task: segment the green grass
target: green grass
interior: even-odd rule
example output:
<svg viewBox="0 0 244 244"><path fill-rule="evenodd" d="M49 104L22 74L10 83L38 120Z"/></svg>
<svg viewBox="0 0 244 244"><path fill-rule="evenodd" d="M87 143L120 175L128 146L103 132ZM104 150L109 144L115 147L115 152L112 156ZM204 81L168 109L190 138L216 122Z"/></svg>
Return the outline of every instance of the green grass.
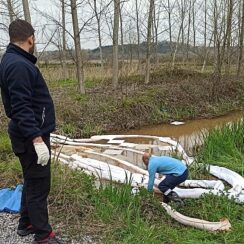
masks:
<svg viewBox="0 0 244 244"><path fill-rule="evenodd" d="M227 167L239 173L244 177L244 121L240 121L220 128L213 129L210 133L205 135L203 139L204 145L201 150L197 158L197 160L199 163L219 165L220 166Z"/></svg>
<svg viewBox="0 0 244 244"><path fill-rule="evenodd" d="M199 199L187 199L183 207L178 208L179 212L188 216L213 221L218 221L223 218L228 218L232 226L232 230L228 232L213 233L184 226L172 219L161 206L158 198L147 192L146 189L141 189L140 193L135 196L131 194L131 188L129 184L121 185L103 184L98 188L95 187L95 179L85 174L81 171L73 171L68 168L54 161L52 165L52 188L49 199L50 207L50 218L54 228L56 227L61 234L67 234L78 239L84 235L88 235L92 237L94 241L99 240L103 243L153 243L165 243L180 244L211 243L215 244L226 243L243 243L244 237L244 210L243 205L238 204L224 197L219 197L211 195L206 195ZM211 131L204 139L205 143L200 152L197 161L201 163L205 162L225 166L243 174L244 131L243 121L232 125ZM1 152L8 155L5 162L0 161L0 175L1 179L5 179L5 186L11 186L19 182L21 178L19 164L12 154L9 141L6 135L0 135L5 146L1 146ZM200 170L199 174L208 174ZM0 185L3 186L2 180ZM194 171L193 167L190 171Z"/></svg>
<svg viewBox="0 0 244 244"><path fill-rule="evenodd" d="M183 120L201 117L201 118L221 115L240 108L244 105L240 97L243 97L243 85L233 77L226 77L221 82L221 86L213 86L215 78L210 75L202 74L196 71L178 68L173 71L163 68L152 72L152 79L149 85L144 85L144 79L140 79L140 75L134 75L121 77L118 88L113 91L111 81L96 77L87 79L85 83L87 90L86 94L80 94L77 88L77 82L73 80L50 81L51 92L54 98L58 123L57 133L64 133L67 135L75 137L87 137L101 132L111 133L142 126L164 123L174 120Z"/></svg>
<svg viewBox="0 0 244 244"><path fill-rule="evenodd" d="M7 134L3 132L0 132L0 183L0 188L5 187L12 187L14 186L21 181L22 173L20 164L19 164L17 159L14 155L12 151L11 143Z"/></svg>
<svg viewBox="0 0 244 244"><path fill-rule="evenodd" d="M7 134L3 132L0 132L0 153L1 151L0 156L0 162L3 161L7 160L8 158L12 156L12 151L11 144L9 138Z"/></svg>
<svg viewBox="0 0 244 244"><path fill-rule="evenodd" d="M63 80L58 80L50 82L49 81L49 86L52 87L72 88L77 88L78 86L78 82L77 80L69 79L65 79ZM102 80L97 79L93 78L94 79L86 79L84 83L85 87L86 88L90 89L94 88L100 84L101 82L102 84Z"/></svg>
<svg viewBox="0 0 244 244"><path fill-rule="evenodd" d="M94 179L79 171L72 171L68 168L53 162L52 169L52 188L49 199L50 207L50 219L54 229L63 235L69 235L78 240L85 235L91 236L94 241L99 240L103 243L171 243L186 243L184 244L195 243L242 243L244 236L243 230L244 226L244 210L242 205L239 205L223 197L218 197L209 195L197 200L190 199L186 200L185 206L177 210L186 215L206 219L212 221L218 221L222 218L228 218L232 225L232 231L224 233L214 233L183 226L170 218L160 204L158 200L145 190L141 190L140 194L135 196L131 195L131 189L128 185L118 186L114 186L110 184L104 185L98 189L94 187ZM5 169L10 166L9 161L4 167Z"/></svg>
<svg viewBox="0 0 244 244"><path fill-rule="evenodd" d="M78 86L78 82L75 80L68 79L64 80L58 80L50 82L49 81L49 86L52 87L59 87L66 88L66 89L70 87L76 87Z"/></svg>

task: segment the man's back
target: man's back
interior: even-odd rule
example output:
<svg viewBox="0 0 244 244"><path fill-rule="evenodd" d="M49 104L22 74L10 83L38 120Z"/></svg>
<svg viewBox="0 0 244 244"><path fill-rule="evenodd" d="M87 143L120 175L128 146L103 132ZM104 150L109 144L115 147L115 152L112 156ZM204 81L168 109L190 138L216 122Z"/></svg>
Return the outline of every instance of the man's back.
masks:
<svg viewBox="0 0 244 244"><path fill-rule="evenodd" d="M186 166L179 160L171 157L165 156L151 156L149 163L148 170L150 175L150 172L154 172L154 171L161 174L169 174L180 175L186 170Z"/></svg>
<svg viewBox="0 0 244 244"><path fill-rule="evenodd" d="M36 59L33 55L26 52L14 44L10 44L7 49L7 50L2 59L1 64L1 89L2 97L6 113L11 120L9 127L9 133L14 136L30 138L44 134L48 134L54 130L55 126L55 117L54 106L46 84L39 70L35 65Z"/></svg>

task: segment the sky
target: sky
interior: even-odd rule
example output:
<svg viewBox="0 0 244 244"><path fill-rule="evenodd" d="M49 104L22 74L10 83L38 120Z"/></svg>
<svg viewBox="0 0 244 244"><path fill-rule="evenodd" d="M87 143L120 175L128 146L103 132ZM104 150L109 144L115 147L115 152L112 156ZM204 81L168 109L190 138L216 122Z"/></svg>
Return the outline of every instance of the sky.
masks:
<svg viewBox="0 0 244 244"><path fill-rule="evenodd" d="M56 30L56 26L51 22L53 21L48 21L45 17L41 16L40 12L48 13L50 15L55 16L58 20L59 16L59 11L55 5L59 1L55 0L29 0L30 9L32 21L32 24L36 30L37 36L36 41L37 39L37 47L38 51L42 51L45 47L45 50L53 50L58 48L50 43L47 46L47 40L49 40L52 33ZM98 42L94 34L90 35L85 34L81 33L81 44L82 48L87 49L93 49L98 47ZM8 39L7 28L5 32L0 30L0 49L4 48L8 43ZM9 17L1 15L0 18L0 25L9 26ZM70 16L67 16L67 29L72 33L71 22L72 21ZM68 42L68 46L73 46L73 40L67 36ZM110 45L112 41L108 40L107 41L106 45ZM17 4L21 4L21 0L17 0ZM2 12L0 5L0 13ZM22 14L20 12L20 17ZM55 42L57 40L52 40Z"/></svg>
<svg viewBox="0 0 244 244"><path fill-rule="evenodd" d="M60 0L29 0L32 23L36 30L37 50L40 52L44 50L57 50L57 45L60 45L61 39L61 27L57 32L57 25L51 20L43 16L43 13L47 14L59 21L61 14ZM135 0L124 0L122 6L123 32L123 43L137 43ZM156 0L155 3L158 19L157 18L158 34L158 41L169 41L169 26L167 5L165 8L165 1L161 0ZM82 49L93 49L98 47L97 26L96 20L94 17L90 24L86 29L81 31L81 35L80 37ZM199 45L203 44L204 37L203 0L195 0L196 2L195 30L196 36L196 44ZM111 36L112 32L113 4L109 4L109 9L110 9L102 19L102 46L112 45L112 41ZM139 8L140 42L146 41L148 8L149 0L138 0ZM172 32L172 40L177 42L180 25L180 19L182 14L179 7L176 3L181 1L172 1L168 2L171 4ZM7 26L9 25L9 17L5 14L1 14L3 11L7 12L6 7L2 12L2 6L0 3L0 45L0 49L7 46L8 42ZM76 0L79 4L78 12L79 24L80 28L94 13L87 3L92 3L92 0L80 1L82 0ZM74 48L74 42L72 37L73 33L72 24L72 20L70 12L70 6L67 6L66 11L66 26L67 30L71 35L67 34L66 36L68 49ZM211 16L212 10L210 9L211 5L209 5L209 18L210 25L208 26L209 30L207 34L209 41L211 38L212 34ZM23 0L11 0L16 2L19 7L19 16L23 16L23 12L21 4ZM191 26L190 37L191 44L193 44L193 29ZM105 5L112 0L97 0L104 5ZM184 24L184 28L186 28L186 24L188 24L188 20L186 17ZM82 2L86 2L86 6L82 6ZM1 29L5 25L5 31L1 31ZM51 42L49 42L51 35L53 38ZM65 0L68 4L70 0ZM187 30L185 30L185 39ZM0 0L0 1L8 1L6 0Z"/></svg>
<svg viewBox="0 0 244 244"><path fill-rule="evenodd" d="M30 0L30 7L34 9L35 8L37 7L40 11L48 13L51 15L56 16L58 20L58 18L59 14L56 5L58 1L52 0ZM81 35L81 44L82 48L88 49L92 49L97 48L98 44L95 38L90 38L90 36L86 35L82 35L82 32ZM45 24L49 24L46 19L42 17L36 11L36 14L33 14L33 25L36 25L36 28L41 29ZM68 15L66 19L67 23L71 23L71 17L69 16ZM71 33L72 31L71 25L67 24L67 28L68 28ZM46 43L42 44L39 44L39 48L44 48L45 44ZM52 46L54 45L49 45L50 47L46 49L51 49L56 48ZM49 35L51 35L50 31L47 30L48 33L49 31ZM73 45L72 43L68 43L68 45ZM46 38L44 38L44 42L46 42ZM41 36L43 35L40 35L40 39L42 39Z"/></svg>

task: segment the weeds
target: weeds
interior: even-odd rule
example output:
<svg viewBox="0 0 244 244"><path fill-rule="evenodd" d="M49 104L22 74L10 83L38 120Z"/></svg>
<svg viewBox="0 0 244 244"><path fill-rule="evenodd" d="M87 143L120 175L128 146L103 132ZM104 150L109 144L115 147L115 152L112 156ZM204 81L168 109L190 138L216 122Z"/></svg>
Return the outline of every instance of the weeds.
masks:
<svg viewBox="0 0 244 244"><path fill-rule="evenodd" d="M122 185L113 185L112 183L101 185L99 189L95 187L95 179L85 174L81 171L73 171L66 166L62 166L55 160L52 164L52 185L49 200L51 222L61 235L65 234L77 240L82 236L87 235L91 236L94 242L98 241L102 243L170 243L174 244L183 243L187 244L192 243L242 243L244 236L243 230L244 226L244 210L242 205L239 205L229 200L225 197L220 197L207 195L199 199L191 199L185 200L185 205L177 210L182 213L189 216L201 218L213 221L218 221L222 218L228 218L232 224L233 228L231 232L223 233L212 233L184 226L176 222L169 217L161 206L159 200L142 188L139 194L135 196L131 194L130 177L128 177L128 184ZM8 161L0 163L0 178L5 180L0 182L1 187L13 186L21 182L21 174L20 165L13 156L7 157ZM238 146L241 142L237 139ZM10 149L6 152L11 154ZM10 142L6 142L8 146Z"/></svg>
<svg viewBox="0 0 244 244"><path fill-rule="evenodd" d="M10 141L8 135L6 133L0 132L0 153L1 151L0 156L0 162L3 161L7 161L9 157L10 158L14 156L13 155Z"/></svg>
<svg viewBox="0 0 244 244"><path fill-rule="evenodd" d="M0 184L0 188L5 187L14 187L16 184L21 182L22 174L21 167L18 161L14 156L13 152L12 151L11 144L8 135L5 133L0 133Z"/></svg>
<svg viewBox="0 0 244 244"><path fill-rule="evenodd" d="M214 129L207 134L203 135L203 146L200 151L197 158L197 162L207 164L213 164L229 168L239 173L244 177L244 139L243 141L244 133L244 120L227 125L223 127Z"/></svg>

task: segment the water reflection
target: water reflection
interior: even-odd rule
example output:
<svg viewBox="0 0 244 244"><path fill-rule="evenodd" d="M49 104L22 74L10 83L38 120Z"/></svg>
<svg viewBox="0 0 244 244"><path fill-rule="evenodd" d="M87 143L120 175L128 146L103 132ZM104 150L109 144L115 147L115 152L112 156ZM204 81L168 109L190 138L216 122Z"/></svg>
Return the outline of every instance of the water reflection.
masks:
<svg viewBox="0 0 244 244"><path fill-rule="evenodd" d="M203 133L205 133L213 128L222 126L229 123L238 121L244 117L244 111L240 111L236 112L233 112L223 116L218 117L211 119L202 119L187 121L182 125L177 125L165 124L153 126L143 127L144 128L129 130L123 134L136 134L147 135L164 136L168 136L174 138L180 142L186 149L192 148L195 144L201 144L201 137Z"/></svg>

